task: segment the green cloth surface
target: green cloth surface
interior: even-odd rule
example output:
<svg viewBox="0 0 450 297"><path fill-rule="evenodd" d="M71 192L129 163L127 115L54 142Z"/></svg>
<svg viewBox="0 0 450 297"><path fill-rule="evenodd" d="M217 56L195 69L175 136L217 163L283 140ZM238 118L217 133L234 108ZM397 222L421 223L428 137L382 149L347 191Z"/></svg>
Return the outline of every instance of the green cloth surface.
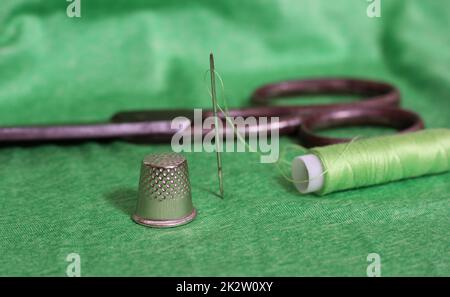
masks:
<svg viewBox="0 0 450 297"><path fill-rule="evenodd" d="M302 195L270 164L261 164L256 153L225 153L223 157L225 200L214 195L218 190L215 153L188 153L193 202L199 213L197 219L185 226L163 230L146 228L135 224L130 218L136 203L140 162L148 153L170 151L170 144L144 145L115 141L104 144L92 142L71 146L1 147L0 152L0 275L66 276L67 254L74 252L81 256L81 275L220 276L235 275L272 276L337 275L366 276L369 252L381 255L381 276L406 275L450 275L450 173L418 178L324 196ZM211 108L205 75L210 51L214 52L218 71L223 79L228 106L245 106L252 91L259 85L279 80L328 76L351 76L385 80L398 86L403 96L402 106L420 113L428 127L450 127L450 42L448 31L450 8L448 1L383 1L381 18L369 18L366 14L368 2L363 0L257 1L81 0L82 18L69 18L66 14L67 1L62 0L2 0L0 4L0 125L105 121L118 110L168 108ZM336 129L326 134L343 136L392 132L378 129ZM294 138L282 137L281 147L297 142Z"/></svg>

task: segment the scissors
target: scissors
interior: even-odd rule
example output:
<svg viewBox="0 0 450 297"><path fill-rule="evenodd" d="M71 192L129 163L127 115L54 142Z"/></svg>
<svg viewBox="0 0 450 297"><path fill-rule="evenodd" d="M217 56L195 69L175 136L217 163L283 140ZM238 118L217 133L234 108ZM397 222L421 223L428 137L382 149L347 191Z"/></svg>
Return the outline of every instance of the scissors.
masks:
<svg viewBox="0 0 450 297"><path fill-rule="evenodd" d="M318 78L320 79L292 80L266 84L256 89L250 97L250 103L247 107L228 110L226 116L241 117L279 117L278 123L270 123L263 125L255 124L246 128L245 133L264 131L269 132L278 129L280 135L296 136L305 147L320 146L351 141L351 138L333 138L320 135L316 132L321 129L344 126L355 126L368 125L385 126L395 128L400 133L411 132L425 128L423 122L419 115L413 112L400 108L400 94L397 88L388 83L363 79L347 78ZM172 136L180 130L171 127L172 118L183 116L189 119L193 119L194 109L167 109L161 110L127 111L116 113L108 123L91 123L77 124L0 127L0 145L17 144L61 143L66 142L94 140L98 141L116 139L142 143L166 142L171 140ZM297 97L305 95L356 95L361 99L344 103L317 105L276 105L272 103L281 98ZM204 117L213 116L212 111L203 112ZM211 129L203 129L201 134L206 135ZM224 120L224 114L219 112L218 117Z"/></svg>

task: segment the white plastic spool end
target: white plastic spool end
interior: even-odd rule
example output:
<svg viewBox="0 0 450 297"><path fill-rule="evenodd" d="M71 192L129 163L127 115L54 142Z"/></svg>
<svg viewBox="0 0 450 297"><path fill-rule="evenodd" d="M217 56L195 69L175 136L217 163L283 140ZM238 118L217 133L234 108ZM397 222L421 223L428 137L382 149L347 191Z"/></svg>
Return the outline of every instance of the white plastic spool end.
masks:
<svg viewBox="0 0 450 297"><path fill-rule="evenodd" d="M319 158L311 153L307 155L299 156L295 158L292 163L292 176L296 187L300 192L304 194L317 192L321 190L324 184L324 176L323 174L324 170L321 162Z"/></svg>

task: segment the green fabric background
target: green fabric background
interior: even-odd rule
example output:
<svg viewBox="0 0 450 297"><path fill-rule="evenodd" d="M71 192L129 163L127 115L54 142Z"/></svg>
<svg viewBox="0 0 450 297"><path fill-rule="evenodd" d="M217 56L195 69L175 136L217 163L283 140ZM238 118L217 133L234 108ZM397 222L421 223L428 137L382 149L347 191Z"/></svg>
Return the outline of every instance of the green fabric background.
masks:
<svg viewBox="0 0 450 297"><path fill-rule="evenodd" d="M301 196L271 165L260 164L258 155L249 153L226 153L223 157L226 199L222 200L210 193L217 190L215 154L187 153L194 203L200 213L190 225L168 230L155 230L136 225L129 218L135 206L140 162L147 153L171 150L169 145L137 145L118 141L108 144L89 143L71 146L7 147L0 149L0 275L65 275L67 253L76 252L81 255L81 275L251 275L255 276L316 275L366 275L367 255L373 251L381 255L382 276L403 275L450 275L450 174L425 177L319 197L311 195ZM396 84L403 93L403 107L420 112L428 127L450 127L450 42L448 31L450 12L448 0L382 1L382 17L373 19L366 16L367 1L362 0L258 1L82 0L82 18L66 17L67 2L63 0L2 0L0 4L0 125L60 122L105 121L117 110L183 107L211 107L204 75L208 67L208 53L215 52L217 69L224 79L229 106L244 106L252 89L264 83L285 79L346 75L385 80ZM361 133L378 134L377 129L342 129L326 133L337 135ZM283 137L282 146L296 141Z"/></svg>

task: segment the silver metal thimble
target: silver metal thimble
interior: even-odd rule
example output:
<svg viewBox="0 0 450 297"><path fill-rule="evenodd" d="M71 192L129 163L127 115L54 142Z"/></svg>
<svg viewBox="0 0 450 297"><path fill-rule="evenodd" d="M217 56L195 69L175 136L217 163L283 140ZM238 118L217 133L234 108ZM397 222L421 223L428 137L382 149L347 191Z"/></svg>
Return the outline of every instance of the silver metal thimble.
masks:
<svg viewBox="0 0 450 297"><path fill-rule="evenodd" d="M151 154L145 157L142 163L140 176L138 200L136 210L132 217L135 222L142 225L154 227L172 227L188 223L194 219L196 215L196 210L193 206L192 202L187 161L182 155L172 152L166 153Z"/></svg>

